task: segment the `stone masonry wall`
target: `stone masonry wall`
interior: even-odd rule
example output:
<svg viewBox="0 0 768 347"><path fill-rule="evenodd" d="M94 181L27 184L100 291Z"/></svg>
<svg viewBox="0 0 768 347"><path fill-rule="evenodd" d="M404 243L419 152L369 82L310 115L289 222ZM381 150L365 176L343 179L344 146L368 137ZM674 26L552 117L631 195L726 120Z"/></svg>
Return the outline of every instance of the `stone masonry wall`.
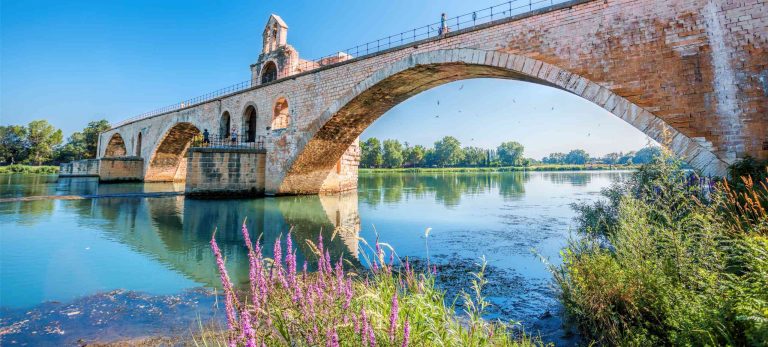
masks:
<svg viewBox="0 0 768 347"><path fill-rule="evenodd" d="M143 159L139 157L106 157L101 159L99 167L99 173L100 181L104 182L121 181L141 181L143 178Z"/></svg>
<svg viewBox="0 0 768 347"><path fill-rule="evenodd" d="M265 154L263 150L247 149L193 148L188 151L185 189L186 195L195 196L256 196L264 194Z"/></svg>
<svg viewBox="0 0 768 347"><path fill-rule="evenodd" d="M68 163L64 163L60 164L60 168L59 177L95 177L99 176L99 169L100 159L86 159L84 160L79 160Z"/></svg>

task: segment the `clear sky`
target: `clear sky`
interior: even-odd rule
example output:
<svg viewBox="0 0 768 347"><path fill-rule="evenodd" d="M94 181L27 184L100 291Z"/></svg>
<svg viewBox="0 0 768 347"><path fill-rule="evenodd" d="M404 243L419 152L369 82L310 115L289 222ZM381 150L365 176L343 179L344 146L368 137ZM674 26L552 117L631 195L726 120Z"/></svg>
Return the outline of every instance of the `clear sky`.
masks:
<svg viewBox="0 0 768 347"><path fill-rule="evenodd" d="M439 20L440 12L446 12L450 16L470 12L502 1L316 1L270 1L244 0L210 1L102 0L80 1L2 0L0 6L0 124L24 124L34 119L46 119L69 134L80 129L89 121L105 118L113 122L249 79L249 66L259 55L263 26L270 13L279 14L289 25L288 40L304 58L315 58L362 43ZM588 102L564 92L523 82L496 80L471 80L452 83L424 92L399 105L381 118L364 133L363 137L395 138L415 144L429 145L444 135L454 135L466 145L493 147L502 141L517 140L525 145L527 156L538 158L551 152L581 147L594 155L638 149L647 143L646 137L636 129Z"/></svg>

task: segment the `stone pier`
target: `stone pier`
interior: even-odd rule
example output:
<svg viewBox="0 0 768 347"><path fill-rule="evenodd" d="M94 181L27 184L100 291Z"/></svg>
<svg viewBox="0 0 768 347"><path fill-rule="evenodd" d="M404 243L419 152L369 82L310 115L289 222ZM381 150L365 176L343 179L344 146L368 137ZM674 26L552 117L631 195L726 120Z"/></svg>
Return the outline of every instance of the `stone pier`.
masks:
<svg viewBox="0 0 768 347"><path fill-rule="evenodd" d="M266 151L262 149L244 148L196 148L190 148L187 154L185 193L190 196L222 197L237 196L262 196L265 191L265 163Z"/></svg>

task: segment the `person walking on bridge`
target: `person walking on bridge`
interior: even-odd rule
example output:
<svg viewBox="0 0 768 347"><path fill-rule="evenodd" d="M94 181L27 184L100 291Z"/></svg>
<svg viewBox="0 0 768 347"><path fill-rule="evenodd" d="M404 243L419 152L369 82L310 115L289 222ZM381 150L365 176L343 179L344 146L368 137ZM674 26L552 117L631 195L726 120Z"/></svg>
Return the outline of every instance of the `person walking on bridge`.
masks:
<svg viewBox="0 0 768 347"><path fill-rule="evenodd" d="M441 14L440 26L438 30L438 36L443 36L443 35L448 33L449 29L447 25L446 16L445 12Z"/></svg>
<svg viewBox="0 0 768 347"><path fill-rule="evenodd" d="M203 145L204 147L208 147L210 143L209 134L208 130L206 129L204 129L203 136Z"/></svg>
<svg viewBox="0 0 768 347"><path fill-rule="evenodd" d="M231 130L231 138L232 144L236 144L237 142L237 131L236 127L232 127Z"/></svg>

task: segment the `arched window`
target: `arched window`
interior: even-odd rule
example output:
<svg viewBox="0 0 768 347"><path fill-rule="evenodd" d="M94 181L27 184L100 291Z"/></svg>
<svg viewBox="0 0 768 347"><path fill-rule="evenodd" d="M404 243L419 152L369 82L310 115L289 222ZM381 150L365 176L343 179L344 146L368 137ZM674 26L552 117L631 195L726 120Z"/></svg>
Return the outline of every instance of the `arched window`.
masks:
<svg viewBox="0 0 768 347"><path fill-rule="evenodd" d="M252 106L247 106L246 110L244 115L245 129L246 142L255 142L256 137L257 117L256 109Z"/></svg>
<svg viewBox="0 0 768 347"><path fill-rule="evenodd" d="M140 131L137 137L136 152L135 156L141 156L142 138L142 134Z"/></svg>
<svg viewBox="0 0 768 347"><path fill-rule="evenodd" d="M290 121L289 112L289 108L288 104L287 99L280 97L275 104L274 109L273 117L271 125L271 130L283 129L288 127Z"/></svg>
<svg viewBox="0 0 768 347"><path fill-rule="evenodd" d="M262 84L267 83L273 81L277 79L277 68L274 62L270 61L268 61L264 66L262 69L262 73L261 82Z"/></svg>
<svg viewBox="0 0 768 347"><path fill-rule="evenodd" d="M225 139L229 137L230 135L230 116L229 112L225 111L222 115L220 120L219 129L219 136L221 139Z"/></svg>

